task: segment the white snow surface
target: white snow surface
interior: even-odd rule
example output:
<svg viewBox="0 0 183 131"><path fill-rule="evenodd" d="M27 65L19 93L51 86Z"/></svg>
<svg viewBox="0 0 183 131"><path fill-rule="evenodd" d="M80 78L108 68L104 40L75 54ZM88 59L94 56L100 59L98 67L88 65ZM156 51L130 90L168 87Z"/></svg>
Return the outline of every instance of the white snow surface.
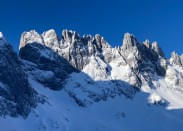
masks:
<svg viewBox="0 0 183 131"><path fill-rule="evenodd" d="M1 31L0 33L0 39L4 38L3 37L3 33Z"/></svg>
<svg viewBox="0 0 183 131"><path fill-rule="evenodd" d="M157 87L156 89L151 89L147 87L143 86L141 92L137 93L134 99L129 99L123 95L110 98L106 101L101 101L97 103L90 104L86 107L82 107L78 106L72 98L67 94L66 90L57 91L53 91L45 87L39 83L35 81L30 77L29 81L34 89L40 94L45 95L47 102L44 104L39 104L37 108L32 111L28 118L24 119L20 117L18 118L4 117L6 118L0 118L0 129L4 131L123 131L121 130L128 131L152 131L156 130L165 131L183 131L183 109L183 102L182 104L183 94L179 91L173 90L169 84L165 79L161 78L157 81L154 81ZM65 88L73 87L78 84L92 90L100 92L100 87L102 83L94 83L94 85L88 85L86 81L89 81L90 77L81 72L82 73L75 73L71 75ZM125 80L127 75L129 71L129 67L122 67L126 70L120 77L116 70L112 71L112 77ZM81 99L86 99L86 94L76 87L75 86L73 92L77 92ZM157 104L162 100L168 104L166 105ZM119 68L113 68L117 70ZM103 79L106 80L105 76ZM85 69L85 74L87 71ZM91 73L91 78L93 75ZM107 86L111 85L104 85Z"/></svg>
<svg viewBox="0 0 183 131"><path fill-rule="evenodd" d="M183 114L182 110L173 110L175 109L168 110L161 106L155 105L148 105L147 101L149 94L147 93L137 93L135 100L128 99L124 96L120 96L110 99L106 102L102 101L98 103L93 104L86 108L80 107L70 98L64 90L56 92L44 87L38 83L30 79L30 81L32 84L40 94L46 94L47 99L48 103L41 105L41 104L34 110L32 112L27 119L19 118L12 118L8 117L4 118L0 118L0 125L1 130L6 131L119 131L123 130L128 131L146 131L144 130L152 131L156 130L167 131L181 131L182 129L183 119L182 121Z"/></svg>

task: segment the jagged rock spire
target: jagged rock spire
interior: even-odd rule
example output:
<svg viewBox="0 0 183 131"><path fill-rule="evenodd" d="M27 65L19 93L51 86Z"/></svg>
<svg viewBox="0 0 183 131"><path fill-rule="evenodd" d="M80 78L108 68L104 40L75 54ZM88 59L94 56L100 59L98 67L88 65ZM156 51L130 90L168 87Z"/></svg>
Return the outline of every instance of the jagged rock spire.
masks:
<svg viewBox="0 0 183 131"><path fill-rule="evenodd" d="M62 33L62 37L64 41L65 39L65 41L73 43L74 41L75 40L80 38L79 34L77 32L70 30L63 30Z"/></svg>
<svg viewBox="0 0 183 131"><path fill-rule="evenodd" d="M170 63L176 65L183 66L183 55L179 56L175 51L171 53Z"/></svg>
<svg viewBox="0 0 183 131"><path fill-rule="evenodd" d="M57 35L54 29L51 29L45 32L43 32L42 37L44 41L44 44L49 47L58 47L59 45L59 41L57 37Z"/></svg>
<svg viewBox="0 0 183 131"><path fill-rule="evenodd" d="M159 55L163 57L164 55L163 51L161 49L156 41L152 43L152 49Z"/></svg>
<svg viewBox="0 0 183 131"><path fill-rule="evenodd" d="M133 35L129 33L125 33L124 36L123 43L122 47L124 50L129 49L137 45L137 40L134 35Z"/></svg>
<svg viewBox="0 0 183 131"><path fill-rule="evenodd" d="M36 42L34 43L38 43L42 44L43 42L43 40L40 34L34 30L32 30L28 32L23 32L21 36L20 42L19 49L25 46L27 44L32 43Z"/></svg>
<svg viewBox="0 0 183 131"><path fill-rule="evenodd" d="M146 48L151 48L151 45L149 40L147 38L143 43Z"/></svg>

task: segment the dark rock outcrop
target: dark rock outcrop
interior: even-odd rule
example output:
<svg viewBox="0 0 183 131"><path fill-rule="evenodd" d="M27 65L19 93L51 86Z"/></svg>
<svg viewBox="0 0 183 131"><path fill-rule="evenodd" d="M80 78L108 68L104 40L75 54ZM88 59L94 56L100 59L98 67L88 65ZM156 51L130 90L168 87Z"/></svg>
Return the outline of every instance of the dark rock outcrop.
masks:
<svg viewBox="0 0 183 131"><path fill-rule="evenodd" d="M0 115L7 115L15 116L20 115L26 117L29 113L30 112L32 107L35 107L37 102L36 93L30 86L28 82L28 79L26 74L21 67L21 63L15 52L13 50L10 44L6 41L4 37L3 36L0 40Z"/></svg>
<svg viewBox="0 0 183 131"><path fill-rule="evenodd" d="M43 71L42 75L40 74L35 76L36 79L43 84L48 87L55 90L61 89L63 87L64 81L67 77L68 75L74 71L78 72L77 71L77 70L70 65L65 59L60 56L50 48L38 43L29 43L20 49L19 55L21 59L29 61L37 65L37 68L35 68ZM32 74L36 73L34 72L36 71L32 71Z"/></svg>

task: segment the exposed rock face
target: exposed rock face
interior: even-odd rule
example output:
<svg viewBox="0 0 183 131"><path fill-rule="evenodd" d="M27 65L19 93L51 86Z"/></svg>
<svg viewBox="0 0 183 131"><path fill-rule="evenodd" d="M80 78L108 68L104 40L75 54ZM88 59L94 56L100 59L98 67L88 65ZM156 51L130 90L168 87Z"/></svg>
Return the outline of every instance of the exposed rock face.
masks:
<svg viewBox="0 0 183 131"><path fill-rule="evenodd" d="M57 48L55 47L59 47L59 41L57 37L56 32L52 29L48 31L43 33L42 35L43 41L44 39L44 44L49 47L52 48L53 47Z"/></svg>
<svg viewBox="0 0 183 131"><path fill-rule="evenodd" d="M166 61L165 59L162 51L158 45L157 42L153 42L152 44L147 40L142 44L138 43L135 37L133 36L128 33L124 35L124 37L123 44L121 52L123 55L127 63L133 68L136 73L140 72L143 74L149 73L153 74L156 73L159 75L164 76L166 71Z"/></svg>
<svg viewBox="0 0 183 131"><path fill-rule="evenodd" d="M132 68L136 69L137 68L142 68L138 66L144 66L148 63L154 66L153 68L156 68L156 72L161 75L165 75L165 71L163 71L164 67L161 70L161 62L159 61L165 61L164 56L162 51L158 45L156 41L151 44L147 41L142 44L138 43L138 42L134 35L127 33L124 35L123 46L117 49L113 49L104 39L104 38L99 35L98 34L93 37L89 35L81 37L80 37L78 33L74 31L64 30L63 30L62 34L62 38L59 42L59 40L54 30L50 30L46 32L45 32L41 35L40 35L34 31L28 32L24 32L22 36L21 41L20 47L21 47L29 43L34 43L32 42L40 43L45 46L49 47L59 54L59 55L63 57L76 68L80 70L81 70L89 63L91 55L92 56L96 56L108 63L116 56L112 53L112 50L115 50L115 52L119 52L120 54ZM34 35L28 35L34 33L35 37L30 37ZM142 69L137 69L140 70Z"/></svg>
<svg viewBox="0 0 183 131"><path fill-rule="evenodd" d="M93 55L101 55L101 51L105 48L110 48L109 44L104 40L104 38L99 35L97 35L94 37L93 37L89 35L81 37L75 31L63 30L62 35L62 39L59 41L57 36L56 35L55 31L51 29L51 30L48 31L43 33L44 34L40 35L36 32L35 31L25 32L22 35L20 43L20 48L30 43L39 43L48 47L49 47L59 54L61 56L62 56L68 61L76 68L81 70L84 66L88 64L88 57L92 56ZM34 37L31 36L36 36ZM102 57L104 56L99 56Z"/></svg>
<svg viewBox="0 0 183 131"><path fill-rule="evenodd" d="M30 32L23 32L21 36L19 49L20 49L26 45L28 43L35 43L33 42L37 43L41 43L39 44L43 43L43 41L42 36L38 34L35 30L31 30Z"/></svg>
<svg viewBox="0 0 183 131"><path fill-rule="evenodd" d="M52 81L56 81L57 88L60 87L59 82L62 86L67 75L75 71L71 67L70 69L69 63L76 69L82 71L88 75L94 80L107 80L114 81L113 86L117 78L120 79L126 78L125 82L126 82L137 88L141 87L143 81L146 81L151 87L152 83L151 76L156 75L165 76L166 69L167 63L162 51L156 42L150 43L148 40L141 44L137 40L134 35L127 33L124 35L123 44L121 47L117 47L113 48L98 34L93 37L90 35L85 35L81 37L77 32L68 30L63 30L61 39L58 38L54 30L50 29L52 30L47 31L40 35L34 31L28 32L23 32L20 45L20 56L22 59L30 61L38 65L38 69L46 71L52 71L52 78L48 78ZM117 68L126 69L128 76L122 76L115 73L113 70ZM49 86L48 81L50 80L40 80L44 83ZM69 62L68 64L63 63L63 58ZM135 91L130 91L133 93L129 96L134 96ZM35 38L31 37L35 34ZM71 88L72 94L74 90ZM33 35L29 35L33 33Z"/></svg>
<svg viewBox="0 0 183 131"><path fill-rule="evenodd" d="M133 35L129 33L125 33L124 35L123 44L123 48L122 46L123 50L128 50L134 48L132 47L137 47L137 40L134 35Z"/></svg>
<svg viewBox="0 0 183 131"><path fill-rule="evenodd" d="M28 32L24 32L22 36L21 41L20 47L21 47L32 42L41 43L41 44L51 48L52 50L56 52L61 56L65 58L71 65L80 70L83 70L85 66L89 64L92 56L97 57L98 57L107 64L111 62L116 58L123 60L123 64L128 64L136 73L141 72L145 72L149 71L152 73L156 73L163 76L165 75L166 65L166 61L164 58L163 52L162 51L158 45L157 42L153 42L151 45L149 41L145 41L142 45L137 40L134 35L127 33L124 36L123 42L123 46L118 48L112 48L104 39L104 38L99 35L98 34L93 37L89 35L81 37L75 31L63 30L62 34L62 38L59 42L59 40L54 30L50 30L46 32L45 32L41 35L40 35L34 31ZM35 38L30 35L28 35L33 33L35 36ZM109 65L107 70L110 68Z"/></svg>
<svg viewBox="0 0 183 131"><path fill-rule="evenodd" d="M89 58L92 56L97 56L102 57L104 56L100 53L102 52L104 48L110 48L110 47L106 41L105 42L104 38L99 35L98 34L93 37L89 35L81 37L74 31L63 30L62 34L62 38L60 42L60 51L57 52L64 57L66 59L75 67L80 70L82 70L89 62Z"/></svg>
<svg viewBox="0 0 183 131"><path fill-rule="evenodd" d="M171 64L176 65L183 66L183 55L179 56L176 52L172 52L171 56L170 61Z"/></svg>
<svg viewBox="0 0 183 131"><path fill-rule="evenodd" d="M159 46L157 42L153 42L152 45L152 50L156 52L159 56L164 57L164 53L163 52Z"/></svg>
<svg viewBox="0 0 183 131"><path fill-rule="evenodd" d="M35 106L37 102L36 97L36 93L30 86L28 82L27 76L21 67L21 63L15 52L13 50L11 46L6 40L1 33L0 36L0 115L8 115L6 114L13 116L21 115L25 117L28 115L31 110L31 108Z"/></svg>
<svg viewBox="0 0 183 131"><path fill-rule="evenodd" d="M67 77L68 75L74 71L78 71L72 67L65 59L60 56L50 48L46 46L36 43L30 43L21 48L19 54L21 58L21 59L29 61L37 65L35 68L30 70L28 68L28 71L32 71L33 72L31 73L36 75L35 78L40 82L46 86L55 90L61 89L63 85L64 81ZM36 74L38 69L48 73L46 78L41 75L39 75L37 76ZM39 76L41 77L38 77Z"/></svg>

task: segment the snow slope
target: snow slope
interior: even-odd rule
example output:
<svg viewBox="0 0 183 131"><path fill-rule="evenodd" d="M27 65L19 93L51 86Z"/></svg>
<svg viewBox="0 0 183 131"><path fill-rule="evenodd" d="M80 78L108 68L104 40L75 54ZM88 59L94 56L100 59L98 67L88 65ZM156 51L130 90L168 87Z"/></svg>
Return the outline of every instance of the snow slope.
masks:
<svg viewBox="0 0 183 131"><path fill-rule="evenodd" d="M14 118L8 117L0 119L1 129L7 131L70 131L119 131L123 130L128 131L140 131L145 130L152 131L156 130L167 131L181 131L183 122L182 118L183 116L183 112L180 106L176 109L167 109L162 105L158 105L148 104L148 99L150 94L142 92L141 93L137 93L135 99L129 99L124 96L118 96L114 98L110 98L106 101L102 101L88 106L84 108L77 105L68 95L64 90L60 91L51 91L38 83L30 79L32 84L40 94L46 94L47 102L46 104L39 105L29 116L27 119L19 118Z"/></svg>

